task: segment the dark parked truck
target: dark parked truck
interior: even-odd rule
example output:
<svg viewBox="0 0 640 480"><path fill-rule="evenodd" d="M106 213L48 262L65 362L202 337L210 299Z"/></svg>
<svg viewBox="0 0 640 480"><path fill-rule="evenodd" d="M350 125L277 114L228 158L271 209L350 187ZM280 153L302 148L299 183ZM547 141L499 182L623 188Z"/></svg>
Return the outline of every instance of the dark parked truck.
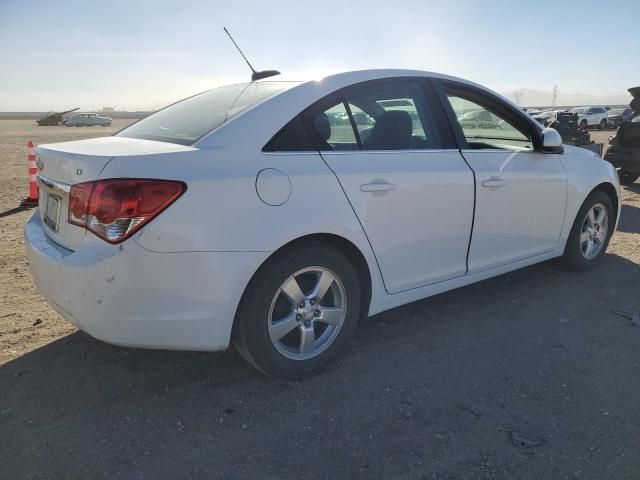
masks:
<svg viewBox="0 0 640 480"><path fill-rule="evenodd" d="M64 120L64 115L79 110L79 106L78 108L72 109L67 111L54 113L55 112L50 112L40 119L35 122L40 126L58 126L62 124Z"/></svg>
<svg viewBox="0 0 640 480"><path fill-rule="evenodd" d="M615 136L611 138L610 143L604 158L615 166L619 171L620 183L624 185L629 185L635 182L640 176L640 87L629 88L629 91L633 97L630 106L633 112L633 118L629 121L623 122L618 129Z"/></svg>

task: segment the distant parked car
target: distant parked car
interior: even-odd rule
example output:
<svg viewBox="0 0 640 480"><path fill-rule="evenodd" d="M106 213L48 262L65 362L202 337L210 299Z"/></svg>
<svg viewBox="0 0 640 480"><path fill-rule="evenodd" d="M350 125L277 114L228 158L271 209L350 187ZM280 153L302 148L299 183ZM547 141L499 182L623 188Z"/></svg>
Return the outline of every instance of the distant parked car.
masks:
<svg viewBox="0 0 640 480"><path fill-rule="evenodd" d="M555 111L551 110L548 110L532 116L533 119L537 121L544 126L548 126L555 121L557 115Z"/></svg>
<svg viewBox="0 0 640 480"><path fill-rule="evenodd" d="M67 118L63 123L69 127L74 126L80 127L85 126L91 126L100 125L106 127L111 126L112 122L112 118L108 117L102 117L95 113L80 113Z"/></svg>
<svg viewBox="0 0 640 480"><path fill-rule="evenodd" d="M578 126L583 129L589 127L599 127L601 130L607 127L608 112L602 107L577 107L568 111L579 115Z"/></svg>
<svg viewBox="0 0 640 480"><path fill-rule="evenodd" d="M633 115L632 109L629 107L625 108L621 108L611 109L608 111L607 126L611 128L617 128L623 123L632 119Z"/></svg>
<svg viewBox="0 0 640 480"><path fill-rule="evenodd" d="M469 129L496 129L501 128L500 125L501 119L494 114L484 109L479 109L466 112L459 116L458 120L463 127Z"/></svg>

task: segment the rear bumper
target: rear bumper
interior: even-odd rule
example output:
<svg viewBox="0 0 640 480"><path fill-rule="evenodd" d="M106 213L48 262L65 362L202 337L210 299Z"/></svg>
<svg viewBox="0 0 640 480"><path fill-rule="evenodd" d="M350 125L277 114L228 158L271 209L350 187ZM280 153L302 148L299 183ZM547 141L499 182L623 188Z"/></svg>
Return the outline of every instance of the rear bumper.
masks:
<svg viewBox="0 0 640 480"><path fill-rule="evenodd" d="M110 245L89 234L76 251L67 250L50 240L44 232L37 210L25 227L25 245L30 268L37 287L53 308L72 324L98 339L118 345L149 348L196 350L222 350L228 347L235 310L246 285L255 270L268 254L263 252L204 252L158 253L147 251L132 238L120 245Z"/></svg>

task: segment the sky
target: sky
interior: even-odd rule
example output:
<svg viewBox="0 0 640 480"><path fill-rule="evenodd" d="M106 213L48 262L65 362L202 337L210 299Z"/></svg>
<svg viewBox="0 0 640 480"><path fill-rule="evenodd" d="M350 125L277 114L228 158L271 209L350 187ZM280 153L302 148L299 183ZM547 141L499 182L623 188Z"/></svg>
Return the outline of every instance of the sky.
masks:
<svg viewBox="0 0 640 480"><path fill-rule="evenodd" d="M640 37L638 27L640 0L537 0L533 3L514 0L379 1L233 0L218 1L112 0L0 0L0 111L45 111L80 107L85 110L97 110L105 106L131 110L156 109L180 98L226 83L246 81L251 73L222 30L226 25L257 70L275 68L286 74L316 76L328 72L369 68L407 68L433 71L463 77L504 93L520 89L551 91L556 84L560 94L569 92L596 95L623 95L629 87L640 85Z"/></svg>

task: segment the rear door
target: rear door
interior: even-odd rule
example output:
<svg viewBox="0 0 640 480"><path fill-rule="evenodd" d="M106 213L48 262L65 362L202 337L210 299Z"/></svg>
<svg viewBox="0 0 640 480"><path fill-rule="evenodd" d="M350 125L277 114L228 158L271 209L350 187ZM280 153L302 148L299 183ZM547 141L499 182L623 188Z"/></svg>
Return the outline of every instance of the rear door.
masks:
<svg viewBox="0 0 640 480"><path fill-rule="evenodd" d="M305 118L315 137L323 158L338 178L369 240L379 264L387 291L395 293L465 275L467 254L472 226L474 202L474 180L472 172L457 148L440 105L424 79L390 79L359 84L339 92L310 110Z"/></svg>
<svg viewBox="0 0 640 480"><path fill-rule="evenodd" d="M459 143L463 145L462 154L476 175L476 204L474 225L468 260L469 274L557 250L564 219L567 191L567 177L559 154L544 153L540 151L540 135L533 123L509 104L483 90L468 85L455 82L441 82L441 95L452 119L452 123L459 137ZM480 126L471 126L462 121L469 112L489 111L494 121Z"/></svg>

